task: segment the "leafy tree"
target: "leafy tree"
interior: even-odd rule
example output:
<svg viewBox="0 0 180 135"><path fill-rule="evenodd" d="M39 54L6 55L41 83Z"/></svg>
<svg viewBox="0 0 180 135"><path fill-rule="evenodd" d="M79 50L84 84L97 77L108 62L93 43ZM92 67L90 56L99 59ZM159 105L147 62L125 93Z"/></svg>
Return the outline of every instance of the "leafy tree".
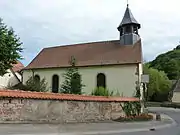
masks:
<svg viewBox="0 0 180 135"><path fill-rule="evenodd" d="M149 100L157 101L162 100L167 100L169 92L170 92L171 88L172 85L170 80L168 78L166 74L162 71L158 71L157 69L149 68L148 69L147 65L144 65L144 73L149 74L150 80L147 86L148 91L147 95L148 95Z"/></svg>
<svg viewBox="0 0 180 135"><path fill-rule="evenodd" d="M156 59L150 62L150 67L160 70L165 72L170 80L174 79L178 79L179 78L180 70L180 49L178 45L174 50L169 51L156 57Z"/></svg>
<svg viewBox="0 0 180 135"><path fill-rule="evenodd" d="M163 71L167 73L168 78L173 79L178 79L179 77L179 72L180 74L179 70L179 66L177 60L173 59L169 60L167 63L166 61L166 65L163 66Z"/></svg>
<svg viewBox="0 0 180 135"><path fill-rule="evenodd" d="M69 62L71 66L69 69L68 67L64 75L64 77L65 81L63 83L61 87L61 93L76 94L82 94L82 87L86 86L82 84L82 81L81 76L78 71L78 68L76 66L76 61L74 57L71 57L71 60Z"/></svg>
<svg viewBox="0 0 180 135"><path fill-rule="evenodd" d="M17 37L17 35L15 35L13 30L12 28L8 28L3 22L1 18L0 19L0 76L2 76L8 71L6 70L12 68L12 64L16 64L17 60L17 59L21 59L22 58L20 54L21 51L22 53L22 49L21 47L22 43L20 42L20 38Z"/></svg>

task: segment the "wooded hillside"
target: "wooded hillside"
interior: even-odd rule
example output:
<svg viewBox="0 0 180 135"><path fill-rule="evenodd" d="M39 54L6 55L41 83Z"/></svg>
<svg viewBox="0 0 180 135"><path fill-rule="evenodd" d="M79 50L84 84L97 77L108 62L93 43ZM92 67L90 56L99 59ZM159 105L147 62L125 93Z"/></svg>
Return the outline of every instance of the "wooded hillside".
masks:
<svg viewBox="0 0 180 135"><path fill-rule="evenodd" d="M144 64L144 72L145 74L149 74L150 78L150 81L147 86L148 90L147 96L147 100L152 101L170 101L172 97L172 91L174 86L173 84L174 80L177 80L179 78L180 72L180 45L179 45L175 48L165 53L159 55L152 61L148 62ZM169 81L172 80L173 80L173 81Z"/></svg>
<svg viewBox="0 0 180 135"><path fill-rule="evenodd" d="M155 58L156 59L150 62L149 63L149 67L151 67L165 72L170 80L178 79L180 74L180 45L177 46L177 47L172 50L165 53L161 54Z"/></svg>

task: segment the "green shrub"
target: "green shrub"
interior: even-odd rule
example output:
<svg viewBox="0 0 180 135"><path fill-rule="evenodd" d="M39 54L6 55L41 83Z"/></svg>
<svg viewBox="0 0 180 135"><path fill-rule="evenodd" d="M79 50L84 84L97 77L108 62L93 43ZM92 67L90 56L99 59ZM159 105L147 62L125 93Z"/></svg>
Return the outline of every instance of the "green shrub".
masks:
<svg viewBox="0 0 180 135"><path fill-rule="evenodd" d="M146 102L146 106L149 107L159 107L164 103L160 102Z"/></svg>
<svg viewBox="0 0 180 135"><path fill-rule="evenodd" d="M8 89L17 89L27 91L31 91L42 92L46 92L47 90L47 84L45 78L41 79L43 80L37 81L32 77L30 77L26 82L26 84L25 85L21 83L18 84L14 86L8 86Z"/></svg>
<svg viewBox="0 0 180 135"><path fill-rule="evenodd" d="M26 81L26 85L25 85L27 90L31 91L42 92L46 92L47 90L47 83L44 77L42 80L38 81L35 80L35 78L31 77Z"/></svg>
<svg viewBox="0 0 180 135"><path fill-rule="evenodd" d="M170 103L167 102L165 103L163 103L159 106L163 107L176 108L180 108L180 104L178 103L174 103L168 102Z"/></svg>
<svg viewBox="0 0 180 135"><path fill-rule="evenodd" d="M127 117L132 116L136 116L140 114L141 108L141 103L138 101L134 101L136 102L124 102L124 105L121 105L122 108L124 112Z"/></svg>
<svg viewBox="0 0 180 135"><path fill-rule="evenodd" d="M117 91L115 95L115 96L119 96L123 97L123 93L120 94L118 90Z"/></svg>
<svg viewBox="0 0 180 135"><path fill-rule="evenodd" d="M180 103L164 102L147 102L147 106L150 107L162 107L175 108L180 108Z"/></svg>
<svg viewBox="0 0 180 135"><path fill-rule="evenodd" d="M111 92L107 89L102 87L98 87L96 88L92 91L91 95L100 96L113 96L113 91Z"/></svg>
<svg viewBox="0 0 180 135"><path fill-rule="evenodd" d="M21 83L19 83L13 86L11 85L9 85L8 84L7 89L15 90L13 89L22 90L26 90L27 89L26 86Z"/></svg>

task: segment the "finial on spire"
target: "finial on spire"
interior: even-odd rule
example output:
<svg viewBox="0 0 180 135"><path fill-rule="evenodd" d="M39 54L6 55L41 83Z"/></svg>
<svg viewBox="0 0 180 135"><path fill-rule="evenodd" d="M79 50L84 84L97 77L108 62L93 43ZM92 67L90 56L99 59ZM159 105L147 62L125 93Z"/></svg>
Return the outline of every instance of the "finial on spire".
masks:
<svg viewBox="0 0 180 135"><path fill-rule="evenodd" d="M127 1L127 8L129 5L128 0Z"/></svg>

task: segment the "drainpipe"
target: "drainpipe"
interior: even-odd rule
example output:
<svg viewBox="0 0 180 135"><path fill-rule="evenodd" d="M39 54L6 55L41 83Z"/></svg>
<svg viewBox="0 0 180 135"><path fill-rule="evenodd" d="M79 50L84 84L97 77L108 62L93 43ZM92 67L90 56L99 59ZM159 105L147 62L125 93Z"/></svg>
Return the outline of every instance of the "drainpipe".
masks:
<svg viewBox="0 0 180 135"><path fill-rule="evenodd" d="M23 85L23 71L22 70L20 71L21 77L21 81Z"/></svg>
<svg viewBox="0 0 180 135"><path fill-rule="evenodd" d="M32 76L34 80L34 73L33 69L31 69L32 73Z"/></svg>

